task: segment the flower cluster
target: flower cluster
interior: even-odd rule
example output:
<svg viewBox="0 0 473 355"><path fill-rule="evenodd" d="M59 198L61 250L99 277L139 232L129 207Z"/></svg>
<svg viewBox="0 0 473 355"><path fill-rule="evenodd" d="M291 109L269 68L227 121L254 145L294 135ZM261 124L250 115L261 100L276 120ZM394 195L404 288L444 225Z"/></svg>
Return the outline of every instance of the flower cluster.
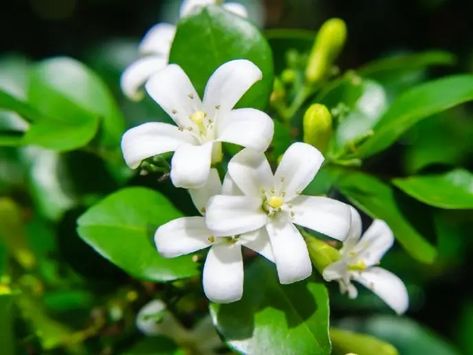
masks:
<svg viewBox="0 0 473 355"><path fill-rule="evenodd" d="M392 232L384 222L376 220L361 238L361 219L355 209L344 203L327 197L305 196L303 192L322 166L324 158L320 151L310 144L297 142L288 147L274 172L264 153L272 141L274 127L272 119L265 113L253 108L234 108L240 99L262 76L261 70L253 63L244 59L232 60L220 66L208 80L203 97L199 96L186 73L177 64L167 64L167 56L174 29L169 27L157 27L143 39L142 47L144 52L154 52L157 56L147 57L134 64L124 73L124 92L135 95L138 86L145 83L146 91L176 124L149 122L129 130L123 135L122 148L126 163L132 168L138 168L143 160L163 153L174 152L171 163L170 177L175 187L187 188L201 216L177 218L159 227L155 234L155 244L160 254L166 257L174 257L209 248L203 271L203 285L205 293L210 300L221 303L233 302L242 298L244 274L242 247L249 248L275 264L280 283L287 284L305 279L312 274L311 256L301 230L308 229L344 243L338 260L323 269L323 276L327 281L338 280L342 292L348 292L350 297L356 297L357 292L350 280L357 281L377 294L399 314L407 309L407 292L402 282L395 275L375 266L393 242ZM215 168L223 159L222 142L237 144L244 148L229 160L226 173L221 176ZM212 1L186 1L182 8L182 16ZM158 70L137 69L146 60L159 61L164 65ZM161 37L157 31L166 32Z"/></svg>

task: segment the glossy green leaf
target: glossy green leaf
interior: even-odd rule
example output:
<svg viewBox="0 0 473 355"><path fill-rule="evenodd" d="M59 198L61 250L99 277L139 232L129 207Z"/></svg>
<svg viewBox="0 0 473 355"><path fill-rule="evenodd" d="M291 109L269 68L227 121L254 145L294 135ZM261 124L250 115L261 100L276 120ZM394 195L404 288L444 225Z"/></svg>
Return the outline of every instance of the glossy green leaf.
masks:
<svg viewBox="0 0 473 355"><path fill-rule="evenodd" d="M244 19L216 6L209 6L204 8L194 16L186 17L178 23L176 35L171 49L170 62L180 65L190 78L198 93L202 96L206 83L213 72L221 65L233 59L248 59L258 66L263 71L263 79L255 84L244 96L237 106L242 107L264 108L267 104L272 89L273 79L273 66L271 50L267 42L257 28Z"/></svg>
<svg viewBox="0 0 473 355"><path fill-rule="evenodd" d="M406 131L413 125L421 120L460 104L473 100L473 75L456 75L432 81L415 87L407 91L395 100L374 128L374 135L358 148L354 155L356 157L366 158L387 148L392 144Z"/></svg>
<svg viewBox="0 0 473 355"><path fill-rule="evenodd" d="M137 187L132 187L120 190L110 195L92 207L81 216L78 221L78 231L82 239L90 245L100 254L136 278L155 281L167 281L191 276L197 274L197 265L188 256L170 259L163 258L158 253L154 245L153 236L157 227L173 219L181 217L180 213L167 199L157 192L149 189Z"/></svg>
<svg viewBox="0 0 473 355"><path fill-rule="evenodd" d="M390 344L380 340L372 336L367 335L335 328L330 328L330 336L332 341L333 351L333 355L344 355L351 353L366 355L397 355L398 351Z"/></svg>
<svg viewBox="0 0 473 355"><path fill-rule="evenodd" d="M422 202L436 207L448 209L473 209L473 174L468 171L461 169L456 169L444 174L440 174L419 176L413 176L405 178L394 179L393 183L404 192Z"/></svg>
<svg viewBox="0 0 473 355"><path fill-rule="evenodd" d="M361 320L359 330L365 332L384 340L390 343L397 348L400 354L405 355L434 354L437 355L459 355L459 353L450 345L437 335L431 331L409 319L392 316L378 316Z"/></svg>
<svg viewBox="0 0 473 355"><path fill-rule="evenodd" d="M383 219L393 231L396 238L409 254L420 261L430 263L435 259L437 253L433 245L428 242L420 233L417 226L412 225L410 211L405 210L406 206L401 204L394 191L391 187L375 177L359 172L344 170L339 170L336 174L335 184L340 191L355 205L373 218Z"/></svg>
<svg viewBox="0 0 473 355"><path fill-rule="evenodd" d="M10 131L0 130L0 147L9 147L7 146L13 147L22 145L23 141L23 132L15 131Z"/></svg>
<svg viewBox="0 0 473 355"><path fill-rule="evenodd" d="M154 336L150 337L147 337L137 342L130 348L123 352L122 355L165 355L180 354L179 350L175 343L170 339L163 336Z"/></svg>
<svg viewBox="0 0 473 355"><path fill-rule="evenodd" d="M441 65L453 65L456 60L455 56L449 52L437 50L416 53L402 54L379 59L369 63L363 66L357 70L357 73L366 77L375 77L378 75L388 72L403 70L403 71L408 70L423 68L430 66Z"/></svg>
<svg viewBox="0 0 473 355"><path fill-rule="evenodd" d="M304 281L288 285L281 285L277 278L275 266L261 258L253 263L245 272L244 296L241 301L225 305L211 304L210 308L213 321L219 331L230 346L243 353L254 354L276 354L280 355L299 354L330 354L330 342L328 332L329 312L328 295L325 287L321 282Z"/></svg>
<svg viewBox="0 0 473 355"><path fill-rule="evenodd" d="M101 123L100 138L104 146L118 146L121 134L124 129L123 119L110 93L99 77L82 64L70 58L59 57L47 60L40 63L33 69L28 90L28 102L46 117L33 124L25 136L25 143L36 144L49 148L59 150L70 150L83 146L93 139Z"/></svg>

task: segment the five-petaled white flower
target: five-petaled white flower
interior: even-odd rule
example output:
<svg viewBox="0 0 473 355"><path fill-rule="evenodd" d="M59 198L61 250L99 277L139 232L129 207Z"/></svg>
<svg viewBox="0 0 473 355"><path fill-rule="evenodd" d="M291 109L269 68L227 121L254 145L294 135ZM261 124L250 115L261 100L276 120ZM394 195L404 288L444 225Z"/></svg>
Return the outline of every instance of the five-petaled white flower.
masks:
<svg viewBox="0 0 473 355"><path fill-rule="evenodd" d="M175 187L196 188L205 185L212 163L221 159L221 142L228 142L261 151L266 150L273 136L273 121L266 113L252 108L232 109L242 96L254 83L262 78L262 73L256 65L247 60L240 59L228 62L217 68L208 81L202 101L184 71L177 65L171 64L153 76L146 84L146 88L151 97L171 116L177 126L160 122L146 123L127 131L122 138L122 148L125 160L130 167L137 168L142 160L166 152L175 151L171 164L171 178Z"/></svg>
<svg viewBox="0 0 473 355"><path fill-rule="evenodd" d="M159 23L151 28L145 35L139 46L139 52L142 57L137 60L125 69L121 77L121 88L124 94L131 100L137 101L143 98L144 94L141 88L151 76L167 66L168 63L170 50L176 31L176 26L168 23ZM210 5L215 5L221 2L217 0L184 0L180 9L180 17L184 17L193 14L201 8ZM240 4L231 2L221 5L226 10L242 17L247 17L247 12L245 7Z"/></svg>
<svg viewBox="0 0 473 355"><path fill-rule="evenodd" d="M155 234L155 243L159 253L165 257L174 257L194 252L205 248L210 247L203 269L203 285L205 293L210 300L220 303L229 303L241 299L243 292L243 281L244 275L241 246L247 247L257 252L272 261L273 257L271 247L268 239L256 233L249 233L238 235L224 236L215 236L206 226L204 217L183 217L169 222L159 227ZM220 193L230 193L234 189L232 179L226 178L222 187L216 170L212 169L207 182L205 186L199 189L189 191L196 208L204 215L207 202L210 197Z"/></svg>
<svg viewBox="0 0 473 355"><path fill-rule="evenodd" d="M350 298L356 298L358 293L356 287L352 284L351 280L356 281L368 288L380 297L388 305L399 314L404 313L408 306L408 296L406 288L404 284L397 276L386 270L376 266L380 261L382 257L392 245L394 241L393 233L384 221L378 220L374 220L371 225L361 237L362 230L360 214L353 208L351 208L351 226L349 234L340 251L342 258L324 269L323 276L326 281L338 280L342 294L347 292Z"/></svg>
<svg viewBox="0 0 473 355"><path fill-rule="evenodd" d="M206 219L207 225L216 236L227 235L236 235L248 232L256 233L261 238L270 240L280 282L285 284L304 279L311 274L312 268L306 244L301 234L294 224L314 230L342 241L350 229L350 211L348 205L326 197L304 196L300 194L313 179L323 162L323 156L316 148L304 143L294 143L286 151L274 175L268 162L263 153L247 149L242 150L229 162L228 173L240 191L240 195L221 194L211 198L207 208Z"/></svg>

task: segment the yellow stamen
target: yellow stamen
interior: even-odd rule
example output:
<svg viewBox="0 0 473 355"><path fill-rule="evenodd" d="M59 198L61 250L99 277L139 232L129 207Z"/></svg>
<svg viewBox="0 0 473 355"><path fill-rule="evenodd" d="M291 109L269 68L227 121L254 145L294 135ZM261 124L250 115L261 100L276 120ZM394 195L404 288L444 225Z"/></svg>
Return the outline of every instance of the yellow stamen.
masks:
<svg viewBox="0 0 473 355"><path fill-rule="evenodd" d="M367 266L363 260L360 260L353 264L348 265L349 270L356 271L363 271L367 269Z"/></svg>
<svg viewBox="0 0 473 355"><path fill-rule="evenodd" d="M202 111L196 111L190 115L190 118L196 125L200 126L203 124L206 114Z"/></svg>
<svg viewBox="0 0 473 355"><path fill-rule="evenodd" d="M282 197L278 196L271 196L267 201L267 203L270 207L274 209L278 209L284 204L284 200Z"/></svg>

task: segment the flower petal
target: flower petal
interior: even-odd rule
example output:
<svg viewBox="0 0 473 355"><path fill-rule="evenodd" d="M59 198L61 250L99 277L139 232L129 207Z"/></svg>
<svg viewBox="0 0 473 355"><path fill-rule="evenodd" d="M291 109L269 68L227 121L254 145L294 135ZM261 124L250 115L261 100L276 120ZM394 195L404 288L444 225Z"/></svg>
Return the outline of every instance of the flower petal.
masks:
<svg viewBox="0 0 473 355"><path fill-rule="evenodd" d="M221 125L219 124L217 136L219 141L233 143L245 147L251 148L257 151L265 151L269 145L273 137L274 129L274 124L271 118L264 112L250 108L231 110L225 117Z"/></svg>
<svg viewBox="0 0 473 355"><path fill-rule="evenodd" d="M314 178L324 160L322 154L315 148L309 144L297 142L292 144L286 151L283 156L275 173L275 181L280 182L281 184L281 190L286 192L287 200L301 193L305 188Z"/></svg>
<svg viewBox="0 0 473 355"><path fill-rule="evenodd" d="M350 206L351 222L350 229L346 238L343 243L342 253L350 253L356 246L360 238L362 231L362 224L361 217L357 210L354 207Z"/></svg>
<svg viewBox="0 0 473 355"><path fill-rule="evenodd" d="M140 59L128 66L121 76L120 83L122 92L131 100L138 101L144 97L144 91L140 89L151 76L166 66L168 61L166 57L158 56L148 56Z"/></svg>
<svg viewBox="0 0 473 355"><path fill-rule="evenodd" d="M261 208L261 199L247 196L236 196L218 195L211 198L207 207L206 218L207 227L218 236L232 236L257 230L267 222L267 216Z"/></svg>
<svg viewBox="0 0 473 355"><path fill-rule="evenodd" d="M227 112L231 110L251 86L257 81L262 79L262 72L255 64L248 60L244 59L237 59L225 63L218 68L216 70L209 79L205 89L203 101L206 108L207 112L213 116L216 112Z"/></svg>
<svg viewBox="0 0 473 355"><path fill-rule="evenodd" d="M306 243L298 230L289 220L286 216L279 216L271 220L266 226L271 244L279 278L280 283L287 284L302 280L310 276L312 272L312 267Z"/></svg>
<svg viewBox="0 0 473 355"><path fill-rule="evenodd" d="M243 195L242 191L241 191L230 176L231 175L227 173L224 178L224 179L222 187L222 194L225 195Z"/></svg>
<svg viewBox="0 0 473 355"><path fill-rule="evenodd" d="M179 146L196 143L194 137L188 133L181 131L175 126L169 124L157 122L150 122L130 129L122 136L121 146L124 158L128 166L134 168L138 167L142 160L166 152L175 151Z"/></svg>
<svg viewBox="0 0 473 355"><path fill-rule="evenodd" d="M389 306L397 313L400 314L404 313L407 309L409 303L407 290L401 279L392 273L382 268L374 267L363 272L355 274L352 278L366 287L376 294Z"/></svg>
<svg viewBox="0 0 473 355"><path fill-rule="evenodd" d="M356 253L363 259L368 266L378 264L382 257L390 247L391 248L394 242L394 237L392 232L388 225L383 220L374 220L370 227L366 231L353 250Z"/></svg>
<svg viewBox="0 0 473 355"><path fill-rule="evenodd" d="M240 237L241 242L245 247L249 248L263 256L270 261L274 262L274 257L268 234L265 228L261 228L257 230L252 232L242 234Z"/></svg>
<svg viewBox="0 0 473 355"><path fill-rule="evenodd" d="M164 57L167 62L172 42L175 35L176 30L176 26L171 24L165 23L160 23L153 26L145 35L141 42L139 47L139 51L143 54L158 54Z"/></svg>
<svg viewBox="0 0 473 355"><path fill-rule="evenodd" d="M236 3L230 2L232 3L227 3L223 5L223 8L228 11L239 16L244 18L248 17L248 13L246 8L241 4L240 3Z"/></svg>
<svg viewBox="0 0 473 355"><path fill-rule="evenodd" d="M171 162L172 167L171 172L171 179L175 187L192 188L199 188L205 185L209 176L211 163L212 142L209 142L202 145L192 145L188 144L182 145L176 150Z"/></svg>
<svg viewBox="0 0 473 355"><path fill-rule="evenodd" d="M152 76L148 81L145 86L148 93L174 121L181 127L194 127L194 123L189 118L192 113L202 109L202 104L198 95L190 80L181 67L175 64L170 64Z"/></svg>
<svg viewBox="0 0 473 355"><path fill-rule="evenodd" d="M154 238L155 244L159 253L163 256L169 258L192 253L198 250L203 249L211 245L209 238L212 234L207 228L203 217L183 217L171 221L161 226L156 230Z"/></svg>
<svg viewBox="0 0 473 355"><path fill-rule="evenodd" d="M201 8L205 6L212 5L216 3L216 0L184 0L181 5L180 10L180 17L183 17L191 15L195 12L199 10Z"/></svg>
<svg viewBox="0 0 473 355"><path fill-rule="evenodd" d="M243 264L241 250L241 246L237 244L228 244L224 243L214 245L209 251L205 263L203 273L203 283L204 291L209 300L219 303L228 303L240 300L243 293L243 285L244 277Z"/></svg>
<svg viewBox="0 0 473 355"><path fill-rule="evenodd" d="M263 153L257 152L248 148L246 148L235 155L230 161L228 165L228 172L235 183L244 194L251 196L261 196L262 190L271 188L273 184L274 178L268 161Z"/></svg>
<svg viewBox="0 0 473 355"><path fill-rule="evenodd" d="M206 206L210 198L215 195L220 194L222 190L222 186L218 172L216 169L211 169L206 184L200 188L196 189L190 189L189 192L191 196L193 202L195 206L201 214L205 214Z"/></svg>
<svg viewBox="0 0 473 355"><path fill-rule="evenodd" d="M325 197L307 196L299 196L291 201L292 206L293 218L294 223L324 234L332 238L343 241L347 236L350 226L350 222L351 218L349 206L339 201Z"/></svg>

